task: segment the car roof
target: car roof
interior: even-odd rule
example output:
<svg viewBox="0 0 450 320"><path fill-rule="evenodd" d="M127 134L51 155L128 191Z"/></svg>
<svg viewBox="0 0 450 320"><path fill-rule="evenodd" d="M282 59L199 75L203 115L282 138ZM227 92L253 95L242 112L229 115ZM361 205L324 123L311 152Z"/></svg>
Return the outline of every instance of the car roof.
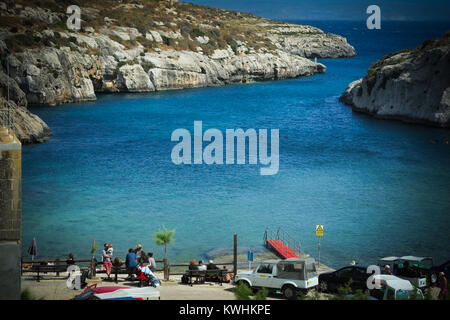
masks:
<svg viewBox="0 0 450 320"><path fill-rule="evenodd" d="M395 256L388 256L390 257L386 257L379 259L382 261L394 261L399 259L399 257Z"/></svg>
<svg viewBox="0 0 450 320"><path fill-rule="evenodd" d="M431 259L431 257L425 257L409 256L402 256L400 259L404 260L413 261L419 262L424 260L427 259Z"/></svg>
<svg viewBox="0 0 450 320"><path fill-rule="evenodd" d="M277 259L268 259L270 260L265 260L260 263L270 263L275 264L279 262L279 261L283 261L280 259L275 260Z"/></svg>
<svg viewBox="0 0 450 320"><path fill-rule="evenodd" d="M311 257L306 257L308 258L289 258L281 261L292 262L315 262L315 259Z"/></svg>
<svg viewBox="0 0 450 320"><path fill-rule="evenodd" d="M392 275L378 274L380 275L374 275L374 280L378 279L385 282L387 286L391 287L396 290L413 290L414 288L410 282L410 281L402 279Z"/></svg>
<svg viewBox="0 0 450 320"><path fill-rule="evenodd" d="M400 256L402 257L392 256L386 257L379 259L382 261L386 261L391 262L397 260L403 260L419 262L424 260L427 259L433 259L430 257L419 257L410 255L408 256Z"/></svg>
<svg viewBox="0 0 450 320"><path fill-rule="evenodd" d="M341 270L347 268L354 268L367 270L367 266L359 265L348 265L350 266L345 266L335 271Z"/></svg>
<svg viewBox="0 0 450 320"><path fill-rule="evenodd" d="M280 262L289 262L293 263L298 262L302 263L307 262L315 262L315 260L316 259L308 257L310 258L297 258L279 259L271 259L262 261L261 263L269 263L276 264Z"/></svg>

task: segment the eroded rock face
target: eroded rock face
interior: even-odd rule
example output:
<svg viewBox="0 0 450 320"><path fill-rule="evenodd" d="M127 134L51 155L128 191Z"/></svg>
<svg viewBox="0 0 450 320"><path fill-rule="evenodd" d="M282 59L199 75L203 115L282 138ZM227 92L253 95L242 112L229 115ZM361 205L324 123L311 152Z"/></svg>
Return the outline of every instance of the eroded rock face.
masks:
<svg viewBox="0 0 450 320"><path fill-rule="evenodd" d="M54 48L43 48L42 50L36 51L27 50L23 53L19 53L14 56L9 56L7 60L10 70L10 75L17 83L26 94L27 101L31 104L41 104L54 105L76 101L88 101L96 99L93 84L91 78L92 69L96 68L96 58L76 52L71 51L67 48L58 49Z"/></svg>
<svg viewBox="0 0 450 320"><path fill-rule="evenodd" d="M14 130L17 136L22 143L25 144L47 141L51 135L51 131L47 125L37 116L27 110L27 104L26 95L19 87L16 82L0 69L0 123L8 123L7 119L9 116L12 120ZM8 84L9 86L9 94L8 93ZM7 99L9 97L9 104Z"/></svg>
<svg viewBox="0 0 450 320"><path fill-rule="evenodd" d="M0 95L10 99L17 105L23 107L27 107L27 103L26 94L21 90L16 81L9 77L0 69Z"/></svg>
<svg viewBox="0 0 450 320"><path fill-rule="evenodd" d="M7 102L3 97L0 97L0 109L5 110L9 106L11 114L10 115L13 121L13 129L16 135L23 144L41 143L47 141L52 134L50 128L36 115L31 113L24 107L18 106L12 101ZM5 117L7 113L3 112L0 112L0 117Z"/></svg>
<svg viewBox="0 0 450 320"><path fill-rule="evenodd" d="M221 85L228 83L291 78L325 72L325 66L321 64L312 62L308 59L291 55L281 51L276 55L270 53L260 54L253 54L237 56L233 55L228 56L222 55L221 59L213 59L199 53L187 52L166 51L160 54L146 54L144 59L153 66L148 72L151 80L157 90L164 90Z"/></svg>
<svg viewBox="0 0 450 320"><path fill-rule="evenodd" d="M278 24L270 26L269 37L276 46L286 52L308 58L333 58L352 57L356 55L354 47L350 45L344 37L330 33L325 33L321 30L315 27L290 24Z"/></svg>
<svg viewBox="0 0 450 320"><path fill-rule="evenodd" d="M140 64L136 64L134 65L126 65L119 68L118 87L120 89L123 91L134 92L146 92L155 91L155 88L148 75L144 70Z"/></svg>
<svg viewBox="0 0 450 320"><path fill-rule="evenodd" d="M433 41L428 41L413 51L407 50L386 56L372 66L365 77L350 84L345 92L340 98L341 102L351 106L356 111L367 113L379 118L396 119L408 122L427 124L440 127L450 127L450 32L443 37Z"/></svg>

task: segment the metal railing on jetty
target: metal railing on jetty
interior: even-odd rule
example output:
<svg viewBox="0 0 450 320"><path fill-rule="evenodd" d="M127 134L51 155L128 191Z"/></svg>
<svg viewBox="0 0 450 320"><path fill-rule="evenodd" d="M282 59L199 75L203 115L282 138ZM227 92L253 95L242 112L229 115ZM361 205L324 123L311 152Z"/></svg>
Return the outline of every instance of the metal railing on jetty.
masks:
<svg viewBox="0 0 450 320"><path fill-rule="evenodd" d="M270 228L266 228L264 235L264 241L263 245L268 248L269 248L268 244L268 240L280 240L281 244L285 244L285 247L280 247L280 251L286 250L286 247L290 249L295 254L300 257L302 253L301 249L300 242L294 238L285 231L280 228L277 229L277 231L271 230Z"/></svg>

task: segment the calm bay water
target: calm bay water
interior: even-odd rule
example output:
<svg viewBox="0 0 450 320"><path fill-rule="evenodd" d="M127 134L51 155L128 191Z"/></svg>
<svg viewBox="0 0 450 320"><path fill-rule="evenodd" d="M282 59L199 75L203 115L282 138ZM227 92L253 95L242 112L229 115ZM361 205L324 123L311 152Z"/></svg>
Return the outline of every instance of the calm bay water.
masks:
<svg viewBox="0 0 450 320"><path fill-rule="evenodd" d="M31 109L48 123L54 134L48 143L23 147L23 248L24 256L30 240L36 236L41 257L60 257L72 252L79 257L88 257L93 236L98 243L113 242L116 254L123 258L127 249L139 243L159 256L163 251L153 243L152 235L162 224L176 229L175 243L168 248L171 260L201 259L205 252L215 248L232 248L232 233L238 233L240 246L259 246L266 227L282 227L297 238L306 252L317 256L317 239L314 234L315 224L325 224L325 236L321 243L321 260L330 266L339 267L354 259L368 264L385 255L429 255L442 262L450 257L450 146L441 143L450 138L450 131L375 119L354 113L337 99L350 82L363 76L372 62L393 51L421 44L423 40L439 36L450 29L448 24L426 23L384 23L382 31L365 30L365 22L321 22L310 23L326 31L345 35L359 55L351 59L321 60L328 68L326 74L292 80L146 94L101 95L96 102L70 104L57 107L42 107ZM259 176L259 166L176 166L171 162L170 153L175 143L170 141L171 132L179 127L193 130L194 120L202 120L204 129L251 128L280 128L280 170L276 176ZM439 139L441 144L429 144L430 139Z"/></svg>

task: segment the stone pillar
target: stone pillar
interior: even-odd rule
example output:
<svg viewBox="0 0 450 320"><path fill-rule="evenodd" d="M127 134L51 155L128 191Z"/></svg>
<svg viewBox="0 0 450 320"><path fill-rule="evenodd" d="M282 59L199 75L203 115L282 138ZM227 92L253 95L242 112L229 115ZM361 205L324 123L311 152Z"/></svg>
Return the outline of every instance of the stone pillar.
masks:
<svg viewBox="0 0 450 320"><path fill-rule="evenodd" d="M0 127L0 300L5 300L20 299L21 289L21 214L22 210L21 201L21 144L11 129Z"/></svg>

